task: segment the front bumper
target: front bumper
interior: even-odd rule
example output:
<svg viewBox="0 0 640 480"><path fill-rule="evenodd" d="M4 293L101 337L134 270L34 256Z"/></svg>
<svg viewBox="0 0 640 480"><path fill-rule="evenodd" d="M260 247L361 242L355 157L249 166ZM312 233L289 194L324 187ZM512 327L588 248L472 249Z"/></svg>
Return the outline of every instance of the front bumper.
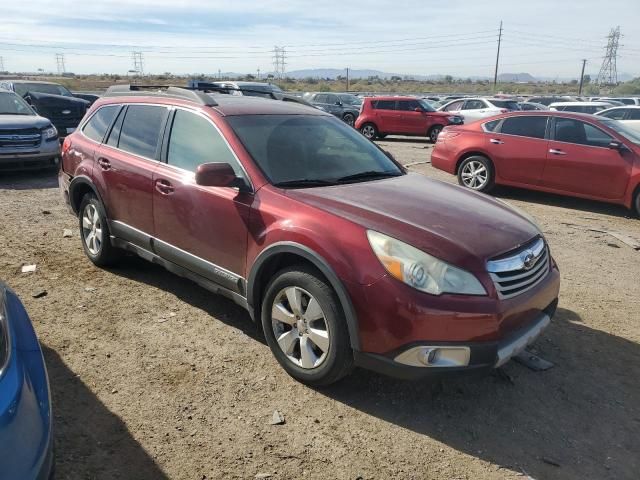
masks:
<svg viewBox="0 0 640 480"><path fill-rule="evenodd" d="M413 380L459 373L478 371L485 371L502 366L525 349L528 345L532 344L550 323L557 306L557 299L543 311L539 315L534 321L500 341L494 342L416 342L416 345L408 345L388 355L382 355L356 351L355 360L358 366L397 378ZM428 351L438 350L439 346L443 351L467 350L469 354L466 358L466 364L458 366L438 366L438 361L432 365L426 364Z"/></svg>
<svg viewBox="0 0 640 480"><path fill-rule="evenodd" d="M60 161L60 143L55 139L54 141L43 141L36 151L26 152L12 152L0 151L0 171L10 171L27 170L47 168L51 168L59 165Z"/></svg>

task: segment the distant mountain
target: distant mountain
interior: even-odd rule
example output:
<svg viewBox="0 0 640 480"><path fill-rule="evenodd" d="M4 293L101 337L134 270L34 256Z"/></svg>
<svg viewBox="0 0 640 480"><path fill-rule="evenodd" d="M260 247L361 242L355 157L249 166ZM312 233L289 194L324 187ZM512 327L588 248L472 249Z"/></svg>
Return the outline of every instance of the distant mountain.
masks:
<svg viewBox="0 0 640 480"><path fill-rule="evenodd" d="M310 78L327 79L325 78L335 79L339 76L346 76L346 69L341 69L330 68L326 69L307 69L290 71L286 72L286 76L297 79ZM349 70L349 74L350 78L366 78L376 76L386 79L394 76L405 77L401 74L383 72L378 70Z"/></svg>
<svg viewBox="0 0 640 480"><path fill-rule="evenodd" d="M520 82L524 83L531 82L535 82L538 80L529 73L502 73L498 75L498 81L503 82Z"/></svg>

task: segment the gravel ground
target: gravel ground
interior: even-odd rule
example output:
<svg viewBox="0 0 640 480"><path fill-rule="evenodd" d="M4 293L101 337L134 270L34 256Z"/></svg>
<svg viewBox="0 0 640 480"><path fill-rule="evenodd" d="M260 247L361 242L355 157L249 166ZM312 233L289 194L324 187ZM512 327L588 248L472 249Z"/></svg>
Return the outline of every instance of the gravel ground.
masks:
<svg viewBox="0 0 640 480"><path fill-rule="evenodd" d="M495 193L535 216L544 230L562 272L560 306L555 320L533 348L556 367L537 373L513 362L491 375L452 378L439 382L403 382L359 370L334 387L316 390L296 383L280 369L260 334L242 308L162 269L133 257L110 271L96 268L83 256L76 220L67 213L52 174L20 174L0 177L0 276L23 298L42 343L50 377L54 406L58 479L208 479L229 478L446 479L560 478L637 479L640 471L640 281L640 253L608 234L590 231L584 228L612 229L640 240L640 220L629 218L624 208L513 189L500 189ZM398 138L379 142L413 170L449 182L456 180L428 165L431 146L426 142ZM274 409L283 414L286 424L270 425ZM21 274L22 264L38 264L35 274ZM62 238L65 227L73 230L72 238ZM43 298L32 298L40 289L48 292Z"/></svg>

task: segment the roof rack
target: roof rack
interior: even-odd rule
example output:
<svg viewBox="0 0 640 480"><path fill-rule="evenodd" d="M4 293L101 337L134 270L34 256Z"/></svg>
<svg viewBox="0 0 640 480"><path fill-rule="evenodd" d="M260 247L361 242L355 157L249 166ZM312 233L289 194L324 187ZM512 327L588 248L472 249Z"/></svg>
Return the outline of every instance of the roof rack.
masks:
<svg viewBox="0 0 640 480"><path fill-rule="evenodd" d="M138 85L123 84L119 85L114 85L109 87L103 97L134 96L152 96L178 98L192 101L204 106L217 106L218 104L213 98L202 91L181 87L161 85Z"/></svg>

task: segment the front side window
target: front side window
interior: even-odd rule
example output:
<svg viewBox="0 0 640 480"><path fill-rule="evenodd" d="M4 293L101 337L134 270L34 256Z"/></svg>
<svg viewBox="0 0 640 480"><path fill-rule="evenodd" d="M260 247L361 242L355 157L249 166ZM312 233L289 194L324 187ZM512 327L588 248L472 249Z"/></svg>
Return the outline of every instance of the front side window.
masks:
<svg viewBox="0 0 640 480"><path fill-rule="evenodd" d="M544 139L548 116L517 116L515 117L511 117L504 120L501 129L501 133L506 134L533 138Z"/></svg>
<svg viewBox="0 0 640 480"><path fill-rule="evenodd" d="M610 142L614 140L612 137L601 130L587 123L577 120L565 118L556 118L555 125L555 140L557 141L599 147L607 147Z"/></svg>
<svg viewBox="0 0 640 480"><path fill-rule="evenodd" d="M0 93L0 115L35 115L35 114L29 105L19 96L13 93Z"/></svg>
<svg viewBox="0 0 640 480"><path fill-rule="evenodd" d="M609 111L603 113L602 116L613 119L618 120L623 120L625 116L627 110L623 108L619 108L617 109L613 109Z"/></svg>
<svg viewBox="0 0 640 480"><path fill-rule="evenodd" d="M152 159L155 159L162 127L163 127L167 111L166 107L147 105L137 105L131 104L128 108L123 121L118 144L118 148L137 155Z"/></svg>
<svg viewBox="0 0 640 480"><path fill-rule="evenodd" d="M178 109L173 120L168 148L167 159L168 164L194 173L198 166L204 163L229 163L238 176L242 176L242 170L237 160L221 134L208 120L197 114Z"/></svg>
<svg viewBox="0 0 640 480"><path fill-rule="evenodd" d="M82 131L89 138L97 142L102 142L104 136L112 122L120 107L119 105L110 105L101 108L94 114L84 127Z"/></svg>
<svg viewBox="0 0 640 480"><path fill-rule="evenodd" d="M270 181L276 185L286 182L298 182L292 188L299 186L313 186L354 181L360 181L365 177L402 175L403 171L377 147L357 131L339 120L332 117L304 115L244 115L226 117L228 122L248 152ZM360 180L352 178L355 174Z"/></svg>
<svg viewBox="0 0 640 480"><path fill-rule="evenodd" d="M403 111L415 111L416 108L421 108L421 107L417 100L402 100L397 102L397 109Z"/></svg>
<svg viewBox="0 0 640 480"><path fill-rule="evenodd" d="M335 105L339 103L339 98L335 95L327 95L327 103L332 104L330 105Z"/></svg>

